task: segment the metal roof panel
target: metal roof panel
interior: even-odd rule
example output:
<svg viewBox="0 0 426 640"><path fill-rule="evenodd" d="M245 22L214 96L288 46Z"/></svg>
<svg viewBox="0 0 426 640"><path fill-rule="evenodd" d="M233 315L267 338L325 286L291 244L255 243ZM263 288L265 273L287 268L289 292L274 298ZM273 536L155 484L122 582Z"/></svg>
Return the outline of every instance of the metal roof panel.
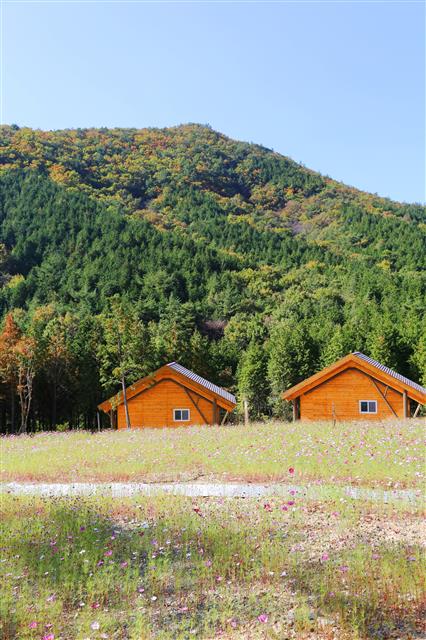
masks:
<svg viewBox="0 0 426 640"><path fill-rule="evenodd" d="M174 370L204 387L227 400L229 402L236 404L236 399L234 395L219 386L214 384L176 362L171 362L166 365Z"/></svg>
<svg viewBox="0 0 426 640"><path fill-rule="evenodd" d="M353 352L352 356L353 355L367 362L379 370L382 371L398 380L402 383L415 389L421 393L426 394L426 389L417 383L414 382L389 368L370 357L360 352Z"/></svg>

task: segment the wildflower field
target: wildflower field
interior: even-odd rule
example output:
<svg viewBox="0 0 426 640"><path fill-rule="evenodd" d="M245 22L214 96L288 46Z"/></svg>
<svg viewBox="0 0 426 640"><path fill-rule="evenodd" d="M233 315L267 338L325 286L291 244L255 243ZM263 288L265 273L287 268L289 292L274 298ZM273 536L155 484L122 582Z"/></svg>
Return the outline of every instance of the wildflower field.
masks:
<svg viewBox="0 0 426 640"><path fill-rule="evenodd" d="M3 437L0 444L3 482L197 481L281 482L282 493L260 498L196 498L162 494L121 498L98 495L90 497L41 497L12 495L6 486L0 496L1 523L0 602L0 640L185 640L190 638L236 640L352 640L419 639L426 636L426 530L421 498L424 479L424 420L411 420L406 422L333 424L327 423L275 423L240 426L90 433L75 432ZM352 499L346 490L348 485L388 489L409 488L409 492L383 491L401 496L387 505L383 500ZM321 500L305 488L319 485Z"/></svg>
<svg viewBox="0 0 426 640"><path fill-rule="evenodd" d="M93 434L83 431L3 437L1 441L1 476L3 481L100 481L181 481L202 479L222 481L242 480L250 482L275 482L288 479L288 468L295 468L295 479L299 482L319 482L375 486L423 487L425 474L424 439L425 419L377 423L359 422L346 423L316 422L279 423L273 422L249 426L203 427L109 431Z"/></svg>
<svg viewBox="0 0 426 640"><path fill-rule="evenodd" d="M319 503L299 501L297 493L286 500L193 499L167 496L132 499L49 499L3 496L1 503L2 538L1 587L1 638L27 640L170 639L203 638L256 639L315 638L344 640L348 638L420 638L424 628L425 582L424 530L418 509L343 500Z"/></svg>

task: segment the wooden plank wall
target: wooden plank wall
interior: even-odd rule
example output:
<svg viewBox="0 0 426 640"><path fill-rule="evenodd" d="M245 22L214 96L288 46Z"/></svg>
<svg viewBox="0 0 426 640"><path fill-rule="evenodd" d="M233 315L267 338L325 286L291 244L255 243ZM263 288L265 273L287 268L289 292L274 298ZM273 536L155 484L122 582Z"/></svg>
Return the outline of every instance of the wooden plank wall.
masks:
<svg viewBox="0 0 426 640"><path fill-rule="evenodd" d="M213 403L197 396L195 392L188 389L187 392L180 384L169 379L160 381L160 382L151 388L130 399L128 403L132 428L151 427L171 427L197 425L201 425L206 423L211 424L215 422L213 414ZM174 422L173 417L173 409L186 408L190 410L190 422ZM118 429L126 428L124 404L118 406ZM191 395L200 410L196 408L187 393Z"/></svg>
<svg viewBox="0 0 426 640"><path fill-rule="evenodd" d="M403 401L402 394L376 380L372 381L371 377L357 369L351 368L340 373L300 397L300 418L310 420L328 419L345 420L357 419L380 420L395 417L403 417ZM377 400L378 414L359 414L359 400ZM381 394L385 395L386 401Z"/></svg>

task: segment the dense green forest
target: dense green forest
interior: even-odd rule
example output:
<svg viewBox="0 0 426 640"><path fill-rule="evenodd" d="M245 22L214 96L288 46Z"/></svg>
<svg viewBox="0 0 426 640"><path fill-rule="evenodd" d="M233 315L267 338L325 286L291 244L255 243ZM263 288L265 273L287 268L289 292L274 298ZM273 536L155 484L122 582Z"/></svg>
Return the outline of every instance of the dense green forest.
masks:
<svg viewBox="0 0 426 640"><path fill-rule="evenodd" d="M402 204L351 188L311 171L285 157L260 146L231 140L206 126L188 125L167 129L93 129L46 132L10 126L0 128L0 422L2 431L96 426L96 404L117 390L123 372L128 383L173 359L249 400L252 418L287 415L279 392L351 351L360 350L426 385L426 212L423 206Z"/></svg>

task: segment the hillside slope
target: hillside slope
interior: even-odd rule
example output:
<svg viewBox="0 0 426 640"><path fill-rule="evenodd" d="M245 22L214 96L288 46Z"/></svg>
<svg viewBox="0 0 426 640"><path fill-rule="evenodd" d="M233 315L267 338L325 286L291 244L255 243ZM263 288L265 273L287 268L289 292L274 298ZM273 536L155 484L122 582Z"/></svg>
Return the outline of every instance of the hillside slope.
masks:
<svg viewBox="0 0 426 640"><path fill-rule="evenodd" d="M92 129L45 132L6 126L0 129L0 316L12 310L23 332L33 335L41 317L46 326L67 318L74 332L82 331L78 349L77 363L73 361L68 388L74 384L87 416L91 416L97 399L114 388L113 381L101 390L101 359L89 336L100 336L98 322L111 308L111 296L118 295L135 313L147 331L143 361L147 371L173 358L213 380L236 390L262 388L254 414L268 414L275 410L278 391L351 350L361 350L412 377L426 381L425 301L426 283L426 215L424 207L397 203L353 189L313 172L276 153L256 145L234 141L204 126L187 125L163 130ZM52 382L42 363L36 382L48 399ZM49 414L40 398L40 415ZM85 395L88 384L93 391L89 399ZM64 417L72 411L64 404Z"/></svg>
<svg viewBox="0 0 426 640"><path fill-rule="evenodd" d="M77 189L108 204L119 204L126 213L137 213L160 228L187 227L195 222L191 204L184 200L191 194L200 196L204 203L227 217L229 222L242 220L261 230L302 234L339 253L343 250L375 252L399 247L385 227L377 229L377 218L406 223L391 227L412 240L410 223L425 223L425 210L421 206L400 204L350 188L311 171L283 156L257 145L234 141L206 127L198 125L187 125L166 129L100 129L70 130L49 132L2 127L2 156L1 165L3 169L30 167L45 174L54 182ZM377 231L385 231L386 238L381 242L377 240ZM365 214L369 214L370 220L366 225Z"/></svg>

